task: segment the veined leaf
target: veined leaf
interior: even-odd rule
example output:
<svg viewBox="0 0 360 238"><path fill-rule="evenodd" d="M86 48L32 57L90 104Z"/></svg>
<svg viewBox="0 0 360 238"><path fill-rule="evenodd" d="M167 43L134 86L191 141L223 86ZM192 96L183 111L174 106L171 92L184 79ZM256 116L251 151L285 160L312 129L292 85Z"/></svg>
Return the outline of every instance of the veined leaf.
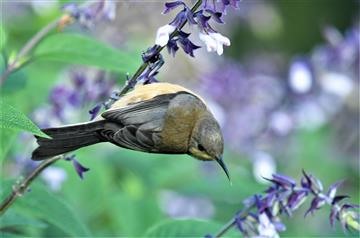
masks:
<svg viewBox="0 0 360 238"><path fill-rule="evenodd" d="M48 136L39 129L27 116L13 107L5 103L0 99L0 128L3 129L8 129L23 130L28 131L36 135L47 138L51 138Z"/></svg>
<svg viewBox="0 0 360 238"><path fill-rule="evenodd" d="M76 34L63 34L56 34L48 37L41 42L35 50L33 55L35 58L59 61L69 63L94 66L102 69L120 72L133 72L139 64L138 60L135 59L133 55L108 46L103 43L82 35Z"/></svg>

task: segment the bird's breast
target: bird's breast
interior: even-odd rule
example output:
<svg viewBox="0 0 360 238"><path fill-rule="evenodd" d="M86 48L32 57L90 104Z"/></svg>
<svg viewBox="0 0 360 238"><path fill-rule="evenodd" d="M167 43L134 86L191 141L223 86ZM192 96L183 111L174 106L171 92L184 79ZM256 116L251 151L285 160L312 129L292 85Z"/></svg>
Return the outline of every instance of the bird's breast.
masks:
<svg viewBox="0 0 360 238"><path fill-rule="evenodd" d="M192 133L194 125L199 115L202 111L206 109L202 101L195 96L190 94L179 94L170 102L164 121L164 125L163 129L161 133L161 147L164 152L171 153L187 153L188 151L189 143Z"/></svg>

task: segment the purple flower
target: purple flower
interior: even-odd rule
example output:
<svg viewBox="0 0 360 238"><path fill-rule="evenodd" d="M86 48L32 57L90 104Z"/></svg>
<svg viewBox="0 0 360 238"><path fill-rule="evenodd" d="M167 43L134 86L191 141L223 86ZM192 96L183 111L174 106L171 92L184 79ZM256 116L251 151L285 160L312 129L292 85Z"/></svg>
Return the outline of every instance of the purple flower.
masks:
<svg viewBox="0 0 360 238"><path fill-rule="evenodd" d="M286 188L291 188L295 187L296 183L296 181L289 177L284 175L278 174L274 174L272 177L272 179L266 179L281 187Z"/></svg>
<svg viewBox="0 0 360 238"><path fill-rule="evenodd" d="M187 9L185 8L177 14L173 21L168 24L172 26L176 29L178 29L186 22L187 18Z"/></svg>
<svg viewBox="0 0 360 238"><path fill-rule="evenodd" d="M72 78L72 83L74 84L75 88L81 89L85 84L86 82L86 78L84 74L83 73L79 73L75 72Z"/></svg>
<svg viewBox="0 0 360 238"><path fill-rule="evenodd" d="M66 4L63 7L63 11L67 13L72 17L78 21L82 26L89 28L93 27L96 22L102 19L114 20L116 15L116 2L111 0L99 0L87 5L78 5L74 3Z"/></svg>
<svg viewBox="0 0 360 238"><path fill-rule="evenodd" d="M169 41L167 45L167 47L168 53L174 57L175 57L175 55L179 48L177 44L177 41L172 39L172 40Z"/></svg>
<svg viewBox="0 0 360 238"><path fill-rule="evenodd" d="M335 183L330 186L328 192L327 191L327 195L330 199L334 199L337 191L337 189L344 181L342 180L340 181L339 181Z"/></svg>
<svg viewBox="0 0 360 238"><path fill-rule="evenodd" d="M323 187L321 181L313 176L312 175L308 175L303 169L303 174L304 176L301 182L304 189L305 188L311 189L312 192L316 194L323 191Z"/></svg>
<svg viewBox="0 0 360 238"><path fill-rule="evenodd" d="M330 186L328 194L323 194L318 188L316 193L311 190L314 185L313 183L319 184L320 182L316 180L314 176L303 171L303 177L301 181L301 186L297 186L295 180L285 175L273 175L272 182L276 184L270 186L266 191L266 195L262 196L257 194L248 198L243 201L244 209L237 212L232 221L232 225L237 227L242 234L247 237L279 237L278 233L286 230L285 225L281 222L280 215L285 213L290 217L295 210L304 202L307 197L312 196L311 207L305 212L305 218L309 213L313 213L326 204L331 205L330 220L330 225L334 224L335 219L340 221L344 229L351 229L360 230L360 225L358 221L360 214L354 211L360 207L352 204L339 204L339 202L348 196L336 196L334 191L342 182L338 182ZM330 198L335 195L334 199Z"/></svg>
<svg viewBox="0 0 360 238"><path fill-rule="evenodd" d="M221 19L223 11L217 11L216 7L210 8L207 7L207 0L204 4L201 10L194 12L182 1L166 2L164 12L165 14L182 5L183 8L169 24L163 26L158 29L155 44L162 47L166 45L170 54L174 55L178 49L177 41L183 49L185 53L193 57L194 57L193 51L200 47L191 42L188 38L188 35L184 37L181 31L181 29L187 21L191 25L198 25L201 31L200 38L206 44L208 52L216 51L220 56L223 52L223 45L230 46L230 40L216 31L210 26L209 21L211 18L218 23L224 23L222 19ZM233 5L238 1L228 1L220 3L222 6ZM178 30L177 34L173 34L176 29Z"/></svg>
<svg viewBox="0 0 360 238"><path fill-rule="evenodd" d="M221 24L225 24L224 23L222 19L222 13L220 12L215 12L211 10L205 10L206 12L210 14L212 19Z"/></svg>
<svg viewBox="0 0 360 238"><path fill-rule="evenodd" d="M314 211L317 210L324 205L325 205L325 200L324 198L316 197L312 200L312 201L309 209L306 211L305 216L306 218L307 214L312 213L312 215Z"/></svg>
<svg viewBox="0 0 360 238"><path fill-rule="evenodd" d="M97 104L95 107L90 110L89 109L90 119L91 120L95 119L95 118L99 113L102 107L102 104Z"/></svg>
<svg viewBox="0 0 360 238"><path fill-rule="evenodd" d="M58 85L60 86L56 86L51 90L49 98L49 101L57 107L62 107L67 101L68 95L69 97L69 92L68 88Z"/></svg>
<svg viewBox="0 0 360 238"><path fill-rule="evenodd" d="M184 7L186 6L184 2L183 4L183 1L176 1L172 2L166 2L164 6L165 6L163 13L163 14L167 14L168 13L174 9L179 6L184 6Z"/></svg>
<svg viewBox="0 0 360 238"><path fill-rule="evenodd" d="M296 209L305 201L308 194L308 191L306 190L301 190L299 191L295 191L290 195L288 199L287 204L288 205L290 209L294 210Z"/></svg>
<svg viewBox="0 0 360 238"><path fill-rule="evenodd" d="M84 173L90 170L90 169L85 167L78 162L75 158L75 155L72 155L67 157L66 156L65 160L70 161L72 162L75 169L75 170L81 179L83 179L83 177Z"/></svg>
<svg viewBox="0 0 360 238"><path fill-rule="evenodd" d="M239 6L240 0L216 0L218 1L212 0L204 0L202 6L203 9L206 10L216 11L226 14L226 11L229 6L233 7L234 8L238 8Z"/></svg>
<svg viewBox="0 0 360 238"><path fill-rule="evenodd" d="M186 33L182 31L180 31L179 34L179 38L178 40L180 45L184 51L186 53L193 57L194 57L193 51L201 47L192 43L188 38L190 34Z"/></svg>

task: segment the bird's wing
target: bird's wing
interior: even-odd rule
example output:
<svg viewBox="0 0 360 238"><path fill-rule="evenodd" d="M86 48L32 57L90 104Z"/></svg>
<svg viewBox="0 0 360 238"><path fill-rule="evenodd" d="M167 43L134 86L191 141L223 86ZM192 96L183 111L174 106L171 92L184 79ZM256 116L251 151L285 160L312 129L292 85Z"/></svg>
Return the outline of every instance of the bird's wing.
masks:
<svg viewBox="0 0 360 238"><path fill-rule="evenodd" d="M172 97L173 98L181 93L187 93L185 92L176 92L178 93L163 94L155 97L149 100L134 103L122 108L108 110L101 115L107 122L114 123L119 126L111 128L112 133L104 132L111 141L120 146L134 150L152 152L159 152L156 146L160 139L160 134L163 128L165 115Z"/></svg>

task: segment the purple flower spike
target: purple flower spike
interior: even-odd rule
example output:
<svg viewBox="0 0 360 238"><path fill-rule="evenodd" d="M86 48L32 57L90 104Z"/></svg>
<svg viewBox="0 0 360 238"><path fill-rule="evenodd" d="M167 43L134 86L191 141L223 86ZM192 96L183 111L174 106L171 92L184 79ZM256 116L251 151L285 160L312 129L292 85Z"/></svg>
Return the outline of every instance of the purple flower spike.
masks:
<svg viewBox="0 0 360 238"><path fill-rule="evenodd" d="M103 104L99 104L97 105L93 108L90 110L89 111L90 117L91 115L90 120L96 119L94 118L97 116L101 109L102 105Z"/></svg>
<svg viewBox="0 0 360 238"><path fill-rule="evenodd" d="M174 9L179 6L185 6L185 4L181 1L175 1L173 2L166 2L165 5L164 11L161 13L166 14L168 13Z"/></svg>

